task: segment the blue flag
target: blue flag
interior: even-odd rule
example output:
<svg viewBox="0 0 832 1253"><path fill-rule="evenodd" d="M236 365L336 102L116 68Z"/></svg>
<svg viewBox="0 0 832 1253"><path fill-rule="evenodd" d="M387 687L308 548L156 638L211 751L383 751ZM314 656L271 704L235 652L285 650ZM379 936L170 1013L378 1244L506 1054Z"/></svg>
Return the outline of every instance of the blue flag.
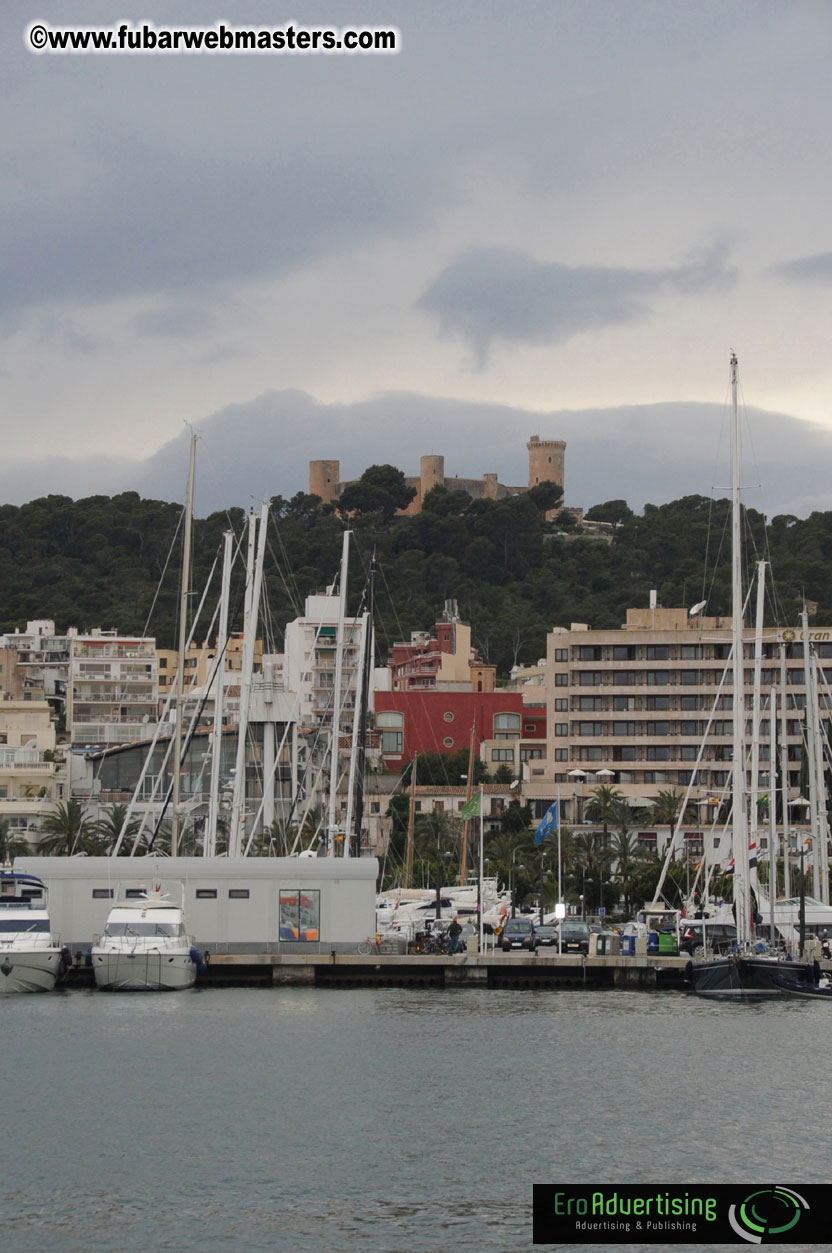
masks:
<svg viewBox="0 0 832 1253"><path fill-rule="evenodd" d="M557 830L558 826L558 814L557 810L558 802L554 801L546 812L536 829L533 841L535 845L542 843L545 838L551 833Z"/></svg>

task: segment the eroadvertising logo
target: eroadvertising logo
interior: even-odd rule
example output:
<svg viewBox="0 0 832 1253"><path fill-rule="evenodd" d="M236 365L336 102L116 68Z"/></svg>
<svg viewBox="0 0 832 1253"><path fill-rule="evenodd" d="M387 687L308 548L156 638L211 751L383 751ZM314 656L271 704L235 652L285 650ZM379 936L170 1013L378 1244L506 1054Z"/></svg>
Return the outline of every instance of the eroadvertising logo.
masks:
<svg viewBox="0 0 832 1253"><path fill-rule="evenodd" d="M534 1244L713 1244L724 1243L816 1245L832 1246L832 1185L805 1185L797 1188L774 1185L662 1185L658 1184L566 1185L534 1185L533 1234Z"/></svg>

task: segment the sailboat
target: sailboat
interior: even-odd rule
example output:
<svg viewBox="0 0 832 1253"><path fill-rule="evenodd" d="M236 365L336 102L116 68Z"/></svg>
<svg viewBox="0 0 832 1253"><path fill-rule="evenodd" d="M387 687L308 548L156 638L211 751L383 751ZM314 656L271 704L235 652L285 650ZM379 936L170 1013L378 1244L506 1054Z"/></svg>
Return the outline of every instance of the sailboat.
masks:
<svg viewBox="0 0 832 1253"><path fill-rule="evenodd" d="M696 992L703 995L741 997L784 996L783 977L808 983L813 977L812 963L784 961L754 948L751 935L752 909L747 820L747 793L745 773L746 749L746 712L744 658L744 608L741 565L740 445L738 403L738 364L736 355L732 354L730 364L732 411L731 447L732 473L731 517L732 521L732 664L733 686L733 798L731 821L734 911L737 931L737 949L731 953L688 963L686 977Z"/></svg>

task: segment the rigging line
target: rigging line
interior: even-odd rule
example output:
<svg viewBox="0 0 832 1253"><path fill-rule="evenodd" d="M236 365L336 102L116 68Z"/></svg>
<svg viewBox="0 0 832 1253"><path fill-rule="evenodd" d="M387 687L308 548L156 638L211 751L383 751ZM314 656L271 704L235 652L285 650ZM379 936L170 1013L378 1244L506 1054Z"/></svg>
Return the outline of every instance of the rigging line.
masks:
<svg viewBox="0 0 832 1253"><path fill-rule="evenodd" d="M183 508L177 521L177 525L174 532L162 572L158 581L156 591L146 619L143 632L143 636L147 636L150 624L160 593L178 538L180 530L184 524L185 512Z"/></svg>

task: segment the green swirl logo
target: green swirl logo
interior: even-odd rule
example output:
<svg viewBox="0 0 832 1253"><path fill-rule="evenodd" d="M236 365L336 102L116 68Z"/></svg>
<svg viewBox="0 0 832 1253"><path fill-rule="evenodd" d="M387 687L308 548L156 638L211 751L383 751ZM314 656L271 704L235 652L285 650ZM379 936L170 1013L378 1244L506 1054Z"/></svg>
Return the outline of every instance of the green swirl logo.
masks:
<svg viewBox="0 0 832 1253"><path fill-rule="evenodd" d="M793 1190L782 1187L761 1189L751 1194L740 1205L731 1205L728 1214L730 1225L740 1237L748 1242L760 1244L782 1236L793 1229L799 1222L802 1212L809 1210L808 1202Z"/></svg>

